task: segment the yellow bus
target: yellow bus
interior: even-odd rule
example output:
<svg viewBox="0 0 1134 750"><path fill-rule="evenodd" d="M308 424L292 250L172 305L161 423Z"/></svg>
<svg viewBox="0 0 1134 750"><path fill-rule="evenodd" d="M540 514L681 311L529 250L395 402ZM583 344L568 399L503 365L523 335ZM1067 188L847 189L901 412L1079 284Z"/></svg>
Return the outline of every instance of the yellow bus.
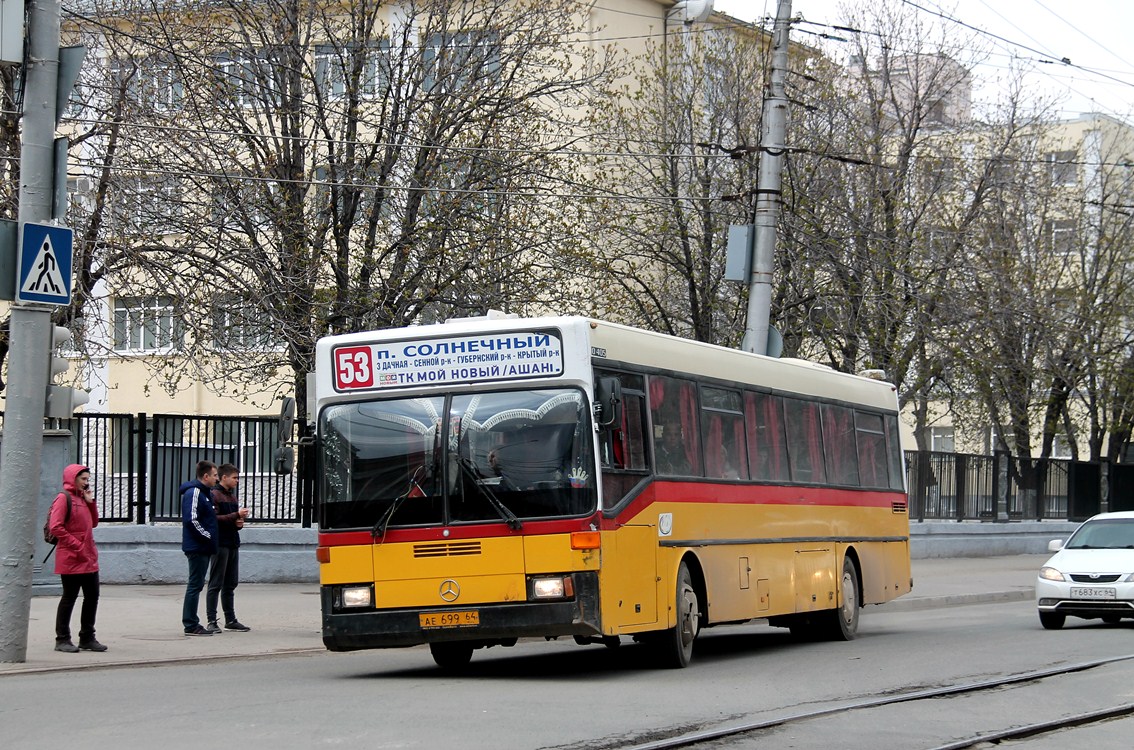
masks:
<svg viewBox="0 0 1134 750"><path fill-rule="evenodd" d="M318 469L319 548L323 641L334 652L428 644L436 664L452 670L468 663L474 650L537 636L616 646L625 636L651 647L659 665L685 667L702 628L763 618L806 638L853 639L862 605L886 602L910 590L909 529L895 390L892 385L800 361L775 359L582 317L521 318L494 314L442 324L326 337L319 342L313 387Z"/></svg>

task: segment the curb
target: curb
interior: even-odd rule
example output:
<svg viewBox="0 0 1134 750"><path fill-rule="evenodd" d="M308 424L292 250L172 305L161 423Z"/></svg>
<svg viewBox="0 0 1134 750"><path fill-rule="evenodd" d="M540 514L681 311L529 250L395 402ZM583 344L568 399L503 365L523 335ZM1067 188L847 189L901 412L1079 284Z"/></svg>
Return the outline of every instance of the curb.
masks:
<svg viewBox="0 0 1134 750"><path fill-rule="evenodd" d="M1030 590L1014 590L965 594L948 595L933 597L911 598L900 598L872 608L863 612L898 612L983 604L1011 602L1032 600L1035 596L1034 591Z"/></svg>
<svg viewBox="0 0 1134 750"><path fill-rule="evenodd" d="M325 647L284 648L272 651L249 654L221 654L150 659L137 659L83 664L45 665L37 665L24 663L8 664L0 664L0 678L18 675L145 667L156 667L189 663L197 664L231 660L236 655L243 660L262 659L284 656L308 655L328 652Z"/></svg>

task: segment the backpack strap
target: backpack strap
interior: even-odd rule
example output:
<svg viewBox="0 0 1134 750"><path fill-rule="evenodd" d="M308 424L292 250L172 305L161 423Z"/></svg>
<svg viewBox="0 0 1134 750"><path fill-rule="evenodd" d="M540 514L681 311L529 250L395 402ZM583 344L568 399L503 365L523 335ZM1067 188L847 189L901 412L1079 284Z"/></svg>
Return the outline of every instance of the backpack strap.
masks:
<svg viewBox="0 0 1134 750"><path fill-rule="evenodd" d="M63 491L67 496L67 504L65 514L65 525L69 522L71 515L71 505L73 499L69 491L65 490ZM45 556L41 564L46 563L49 558L54 552L58 544L58 540L51 545L51 546L48 552Z"/></svg>

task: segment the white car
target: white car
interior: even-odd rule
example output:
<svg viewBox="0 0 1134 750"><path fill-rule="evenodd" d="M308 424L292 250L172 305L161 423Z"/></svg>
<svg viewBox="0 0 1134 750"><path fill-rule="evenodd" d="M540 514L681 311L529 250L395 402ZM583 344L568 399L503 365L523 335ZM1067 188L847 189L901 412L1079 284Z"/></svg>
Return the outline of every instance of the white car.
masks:
<svg viewBox="0 0 1134 750"><path fill-rule="evenodd" d="M1079 526L1065 544L1060 539L1049 542L1049 550L1055 553L1039 571L1036 586L1037 607L1041 623L1045 629L1060 629L1068 616L1090 619L1100 618L1105 623L1117 623L1123 618L1134 618L1134 512L1117 512L1096 515Z"/></svg>

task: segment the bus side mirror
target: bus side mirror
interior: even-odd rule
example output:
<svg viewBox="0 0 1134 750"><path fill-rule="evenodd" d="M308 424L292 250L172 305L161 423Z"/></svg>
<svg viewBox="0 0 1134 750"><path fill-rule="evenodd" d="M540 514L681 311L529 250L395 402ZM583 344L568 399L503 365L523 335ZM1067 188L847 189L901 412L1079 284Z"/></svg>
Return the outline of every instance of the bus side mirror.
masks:
<svg viewBox="0 0 1134 750"><path fill-rule="evenodd" d="M294 452L290 445L294 428L295 412L295 399L291 397L284 397L277 425L278 437L278 446L274 453L274 472L278 475L290 475L294 468Z"/></svg>
<svg viewBox="0 0 1134 750"><path fill-rule="evenodd" d="M292 448L288 446L283 446L276 449L274 453L274 470L275 474L283 476L290 475L294 468L294 453Z"/></svg>
<svg viewBox="0 0 1134 750"><path fill-rule="evenodd" d="M595 415L598 425L603 428L608 428L613 425L621 423L622 407L621 381L615 377L600 377L596 387L596 394Z"/></svg>
<svg viewBox="0 0 1134 750"><path fill-rule="evenodd" d="M278 420L278 441L281 446L290 442L294 427L295 415L295 399L291 397L283 397L280 413Z"/></svg>

